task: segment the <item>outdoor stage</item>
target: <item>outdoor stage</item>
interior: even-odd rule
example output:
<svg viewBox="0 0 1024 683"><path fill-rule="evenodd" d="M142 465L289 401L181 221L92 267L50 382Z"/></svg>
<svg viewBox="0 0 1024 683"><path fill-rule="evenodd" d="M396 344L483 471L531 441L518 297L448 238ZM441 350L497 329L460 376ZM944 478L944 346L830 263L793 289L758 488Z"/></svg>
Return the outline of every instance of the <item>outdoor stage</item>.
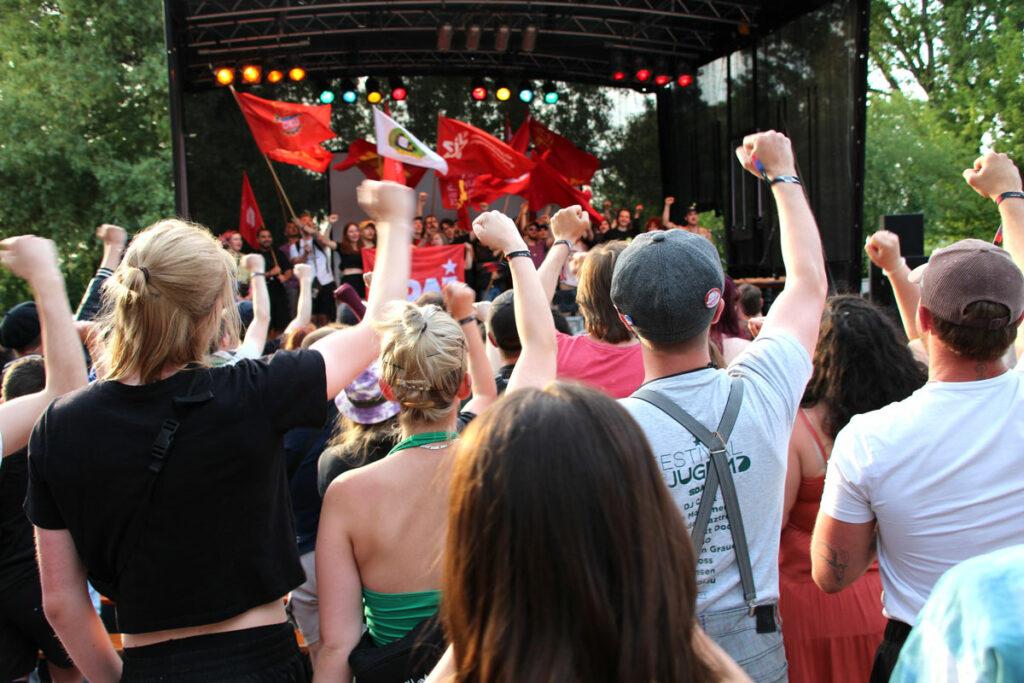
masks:
<svg viewBox="0 0 1024 683"><path fill-rule="evenodd" d="M252 153L226 151L224 141L210 134L210 121L224 115L224 99L212 77L215 65L248 61L301 63L311 78L404 77L427 74L465 78L486 77L648 88L657 93L662 193L680 198L675 209L681 213L688 200L724 216L729 270L736 277L781 275L776 216L764 186L734 163L733 150L746 133L773 128L784 131L793 139L802 177L821 228L829 270L838 289L859 289L864 228L862 221L869 0L756 0L533 0L524 3L499 0L308 0L302 3L267 0L165 0L176 197L178 213L215 225L213 206L237 206L237 185L232 179L253 161ZM667 60L675 71L692 73L693 85L658 87L615 76L646 60ZM321 200L326 208L329 193L325 187ZM241 130L237 147L247 146Z"/></svg>

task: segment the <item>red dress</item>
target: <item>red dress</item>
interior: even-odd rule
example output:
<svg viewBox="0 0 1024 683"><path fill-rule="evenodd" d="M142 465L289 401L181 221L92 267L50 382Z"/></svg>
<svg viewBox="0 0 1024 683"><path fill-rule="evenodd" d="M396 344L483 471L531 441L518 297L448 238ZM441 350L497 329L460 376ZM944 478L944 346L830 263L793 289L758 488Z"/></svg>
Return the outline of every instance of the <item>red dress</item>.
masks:
<svg viewBox="0 0 1024 683"><path fill-rule="evenodd" d="M887 623L881 611L881 585L877 563L873 563L861 578L838 594L827 594L814 584L811 573L810 542L824 487L824 476L802 480L786 527L782 530L780 546L780 610L790 683L864 683L869 680L875 653ZM801 409L799 416L810 431L823 457L825 452L820 439Z"/></svg>

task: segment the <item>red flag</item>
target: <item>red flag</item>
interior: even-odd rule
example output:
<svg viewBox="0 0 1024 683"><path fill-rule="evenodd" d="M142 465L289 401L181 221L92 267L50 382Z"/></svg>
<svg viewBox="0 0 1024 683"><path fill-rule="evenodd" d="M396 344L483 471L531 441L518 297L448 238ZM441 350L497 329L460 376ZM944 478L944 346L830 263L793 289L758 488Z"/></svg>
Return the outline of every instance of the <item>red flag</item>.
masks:
<svg viewBox="0 0 1024 683"><path fill-rule="evenodd" d="M246 172L243 170L243 176L239 225L239 232L245 241L254 249L260 249L257 239L257 231L265 226Z"/></svg>
<svg viewBox="0 0 1024 683"><path fill-rule="evenodd" d="M579 204L587 211L593 221L599 223L604 217L590 206L589 195L571 186L566 179L550 166L547 162L539 160L530 175L529 187L525 191L531 210L537 211L549 204L554 204L563 207Z"/></svg>
<svg viewBox="0 0 1024 683"><path fill-rule="evenodd" d="M278 161L299 165L321 172L325 171L330 162L330 153L320 147L320 142L337 137L330 127L331 105L307 105L263 99L247 93L236 93L236 99L261 152Z"/></svg>
<svg viewBox="0 0 1024 683"><path fill-rule="evenodd" d="M526 118L515 133L509 144L513 149L520 153L525 154L531 142L531 118L529 113Z"/></svg>
<svg viewBox="0 0 1024 683"><path fill-rule="evenodd" d="M459 121L438 116L438 139L437 150L449 165L449 176L466 176L487 174L506 179L517 178L530 171L534 163L524 155L503 142L479 129Z"/></svg>
<svg viewBox="0 0 1024 683"><path fill-rule="evenodd" d="M589 184L600 163L596 157L576 147L572 142L535 121L530 120L530 130L535 148L535 155L543 159L555 170L563 176L570 184L575 186Z"/></svg>
<svg viewBox="0 0 1024 683"><path fill-rule="evenodd" d="M503 195L514 195L521 194L529 184L529 174L524 174L518 178L510 179L502 179L486 174L461 178L449 176L439 176L443 207L451 209L458 209L467 204L491 203Z"/></svg>
<svg viewBox="0 0 1024 683"><path fill-rule="evenodd" d="M364 139L358 139L350 143L346 158L333 166L334 170L343 171L354 166L358 167L369 180L380 180L384 174L383 159L377 154L376 145ZM402 164L406 185L410 187L416 187L428 169L424 167L411 166Z"/></svg>
<svg viewBox="0 0 1024 683"><path fill-rule="evenodd" d="M465 245L459 244L435 247L417 247L412 249L411 270L406 300L413 301L425 292L441 292L445 285L455 281L464 282L465 260ZM375 263L376 249L362 249L363 271L372 272Z"/></svg>

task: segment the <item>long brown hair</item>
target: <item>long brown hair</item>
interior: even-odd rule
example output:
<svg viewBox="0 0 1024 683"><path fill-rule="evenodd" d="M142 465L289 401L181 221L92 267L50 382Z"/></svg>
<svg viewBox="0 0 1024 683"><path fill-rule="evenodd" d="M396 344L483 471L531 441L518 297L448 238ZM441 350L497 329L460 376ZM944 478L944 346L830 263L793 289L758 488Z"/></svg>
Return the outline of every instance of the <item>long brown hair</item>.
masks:
<svg viewBox="0 0 1024 683"><path fill-rule="evenodd" d="M584 320L584 326L587 333L597 339L610 344L624 343L632 338L630 330L622 323L612 302L610 292L613 273L618 256L626 248L627 243L621 240L604 243L588 252L580 269L576 300Z"/></svg>
<svg viewBox="0 0 1024 683"><path fill-rule="evenodd" d="M713 673L693 650L696 586L694 557L685 525L665 486L642 430L613 399L578 385L556 383L543 390L526 390L508 395L470 425L460 441L453 464L441 615L455 655L458 682L566 681L709 681Z"/></svg>

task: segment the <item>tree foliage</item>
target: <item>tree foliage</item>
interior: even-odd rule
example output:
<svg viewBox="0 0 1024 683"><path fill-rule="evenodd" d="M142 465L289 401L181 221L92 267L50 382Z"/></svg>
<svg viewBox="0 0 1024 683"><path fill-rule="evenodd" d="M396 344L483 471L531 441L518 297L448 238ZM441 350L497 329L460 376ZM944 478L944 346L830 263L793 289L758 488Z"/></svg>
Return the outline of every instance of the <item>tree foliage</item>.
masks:
<svg viewBox="0 0 1024 683"><path fill-rule="evenodd" d="M3 236L32 232L53 238L61 249L71 297L79 296L98 259L94 230L102 222L115 222L133 230L173 211L162 14L159 0L64 0L58 1L1 0L0 5L0 197L0 230ZM0 275L0 297L5 307L28 296L21 282L5 274Z"/></svg>

